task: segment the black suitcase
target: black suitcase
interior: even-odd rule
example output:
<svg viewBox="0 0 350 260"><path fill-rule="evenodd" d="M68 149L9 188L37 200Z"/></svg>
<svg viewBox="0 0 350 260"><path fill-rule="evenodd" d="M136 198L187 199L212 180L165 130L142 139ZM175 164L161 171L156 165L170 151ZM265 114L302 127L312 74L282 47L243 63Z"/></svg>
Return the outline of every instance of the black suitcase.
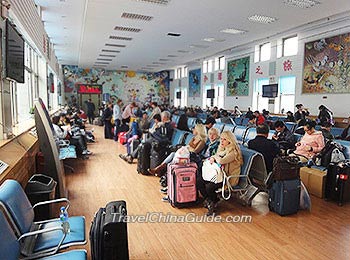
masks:
<svg viewBox="0 0 350 260"><path fill-rule="evenodd" d="M168 155L168 148L159 146L159 144L153 142L151 150L150 163L150 168L154 168L160 165Z"/></svg>
<svg viewBox="0 0 350 260"><path fill-rule="evenodd" d="M141 143L139 146L138 156L137 159L138 159L137 164L137 172L142 174L145 175L149 175L148 170L150 167L150 159L149 154L147 154L145 147L145 145Z"/></svg>
<svg viewBox="0 0 350 260"><path fill-rule="evenodd" d="M128 246L127 225L125 218L127 213L125 201L114 201L107 204L105 208L100 208L98 212L96 213L90 229L90 240L92 260L128 260L129 258Z"/></svg>
<svg viewBox="0 0 350 260"><path fill-rule="evenodd" d="M296 179L294 180L275 181L272 185L272 187L269 191L269 210L273 211L282 216L287 215L296 214L299 209L300 198L300 194L301 186L300 179Z"/></svg>
<svg viewBox="0 0 350 260"><path fill-rule="evenodd" d="M343 202L350 200L350 182L348 179L350 175L350 161L344 161L346 162L334 163L330 163L328 167L327 172L325 190L325 200L332 200L337 201L339 206L342 206Z"/></svg>

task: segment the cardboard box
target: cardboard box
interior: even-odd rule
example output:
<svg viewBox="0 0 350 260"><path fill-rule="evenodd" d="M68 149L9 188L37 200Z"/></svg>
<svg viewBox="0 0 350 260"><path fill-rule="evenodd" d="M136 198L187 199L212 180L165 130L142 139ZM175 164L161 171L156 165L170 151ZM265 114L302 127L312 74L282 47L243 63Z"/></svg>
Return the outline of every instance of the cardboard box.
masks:
<svg viewBox="0 0 350 260"><path fill-rule="evenodd" d="M322 198L324 197L325 185L327 172L312 168L302 167L300 170L300 177L302 181L307 189L309 193L317 197Z"/></svg>

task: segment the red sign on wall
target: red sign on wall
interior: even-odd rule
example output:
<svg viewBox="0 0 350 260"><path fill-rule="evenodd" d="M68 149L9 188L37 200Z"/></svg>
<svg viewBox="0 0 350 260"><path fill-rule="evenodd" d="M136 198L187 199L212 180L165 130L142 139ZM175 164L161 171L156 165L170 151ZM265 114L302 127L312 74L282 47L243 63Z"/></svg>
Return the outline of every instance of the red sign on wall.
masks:
<svg viewBox="0 0 350 260"><path fill-rule="evenodd" d="M102 85L89 85L82 84L78 85L78 90L77 92L81 94L102 94Z"/></svg>

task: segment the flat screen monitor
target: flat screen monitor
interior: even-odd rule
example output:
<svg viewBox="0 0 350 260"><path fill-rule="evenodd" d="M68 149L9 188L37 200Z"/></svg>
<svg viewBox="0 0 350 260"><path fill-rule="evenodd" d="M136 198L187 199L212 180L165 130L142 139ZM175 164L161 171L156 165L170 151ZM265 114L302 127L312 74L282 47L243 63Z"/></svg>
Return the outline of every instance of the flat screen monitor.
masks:
<svg viewBox="0 0 350 260"><path fill-rule="evenodd" d="M176 92L176 99L181 99L181 92L179 91L180 92Z"/></svg>
<svg viewBox="0 0 350 260"><path fill-rule="evenodd" d="M6 38L5 42L6 56L6 68L5 70L6 74L6 78L17 81L19 83L24 83L24 40L12 24L6 19Z"/></svg>
<svg viewBox="0 0 350 260"><path fill-rule="evenodd" d="M267 85L263 85L262 88L262 97L272 98L276 98L278 94L278 84L271 84Z"/></svg>
<svg viewBox="0 0 350 260"><path fill-rule="evenodd" d="M207 98L215 98L215 90L213 89L208 89L207 92Z"/></svg>

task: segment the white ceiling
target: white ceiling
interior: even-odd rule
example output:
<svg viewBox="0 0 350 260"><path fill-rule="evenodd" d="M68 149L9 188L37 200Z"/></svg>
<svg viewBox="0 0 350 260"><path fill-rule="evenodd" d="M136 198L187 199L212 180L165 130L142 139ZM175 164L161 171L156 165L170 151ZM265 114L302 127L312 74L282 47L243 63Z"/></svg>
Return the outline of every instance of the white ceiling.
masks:
<svg viewBox="0 0 350 260"><path fill-rule="evenodd" d="M54 45L56 54L61 64L78 65L82 67L92 67L99 58L112 59L107 66L108 69L120 69L122 65L127 65L130 70L142 70L142 68L155 62L165 62L160 59L172 59L148 71L166 69L210 56L220 51L272 35L326 17L345 12L350 10L350 0L317 0L322 3L309 9L303 9L285 5L283 0L171 0L169 4L165 6L134 0L33 0L39 5L43 7L43 18L46 30ZM274 17L278 20L271 24L263 24L251 22L247 18L255 13ZM123 12L135 13L155 17L150 21L141 21L121 18ZM219 32L228 27L246 30L245 34L232 35ZM137 33L116 31L114 26L123 26L140 28L141 32ZM109 39L109 35L131 37L132 41L113 40ZM212 37L226 40L223 42L206 42L202 39ZM106 43L123 44L126 48L109 47L105 46ZM120 53L102 53L101 49L111 49L120 50ZM181 37L176 38L167 36L168 32L181 33ZM190 48L192 44L205 45L209 48ZM112 58L98 56L101 54L109 54L117 56ZM179 50L189 51L189 53L180 53ZM176 55L177 57L169 58L168 55Z"/></svg>

